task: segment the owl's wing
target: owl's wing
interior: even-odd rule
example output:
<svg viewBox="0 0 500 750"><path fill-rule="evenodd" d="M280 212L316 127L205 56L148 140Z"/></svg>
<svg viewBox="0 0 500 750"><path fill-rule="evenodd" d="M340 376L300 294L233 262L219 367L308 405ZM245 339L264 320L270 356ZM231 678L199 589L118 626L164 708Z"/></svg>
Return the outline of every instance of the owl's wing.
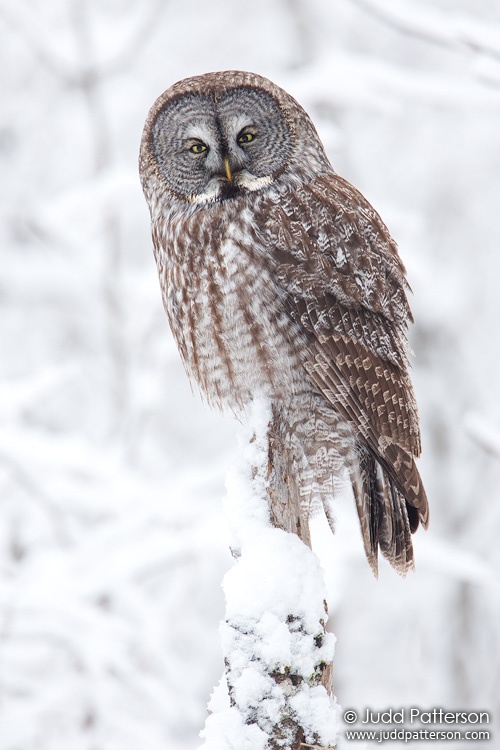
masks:
<svg viewBox="0 0 500 750"><path fill-rule="evenodd" d="M414 460L421 448L417 408L408 372L407 347L407 327L412 318L406 294L408 286L403 265L387 229L375 210L349 183L332 173L324 175L297 190L270 208L266 226L274 273L285 294L288 313L307 334L309 342L306 366L310 379L327 400L351 425L359 441L359 471L352 478L367 556L375 571L378 547L397 569L404 572L413 564L411 534L421 522L426 528L428 521L428 503Z"/></svg>

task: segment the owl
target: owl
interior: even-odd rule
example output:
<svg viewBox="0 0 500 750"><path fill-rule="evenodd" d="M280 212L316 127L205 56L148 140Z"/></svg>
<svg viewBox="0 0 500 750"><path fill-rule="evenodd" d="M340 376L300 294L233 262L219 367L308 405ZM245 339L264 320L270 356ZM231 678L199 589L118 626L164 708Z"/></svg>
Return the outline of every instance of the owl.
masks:
<svg viewBox="0 0 500 750"><path fill-rule="evenodd" d="M379 550L401 574L413 567L412 532L428 523L428 502L415 462L421 449L418 413L409 374L407 328L412 317L407 298L409 287L397 247L380 217L364 197L333 170L310 117L290 95L269 80L250 72L224 71L193 77L176 83L157 99L147 117L141 143L139 173L151 216L153 244L165 310L187 372L210 404L242 415L255 397L265 396L279 416L290 459L289 469L306 513L321 502L333 528L332 501L347 481L352 484L366 555L376 575Z"/></svg>

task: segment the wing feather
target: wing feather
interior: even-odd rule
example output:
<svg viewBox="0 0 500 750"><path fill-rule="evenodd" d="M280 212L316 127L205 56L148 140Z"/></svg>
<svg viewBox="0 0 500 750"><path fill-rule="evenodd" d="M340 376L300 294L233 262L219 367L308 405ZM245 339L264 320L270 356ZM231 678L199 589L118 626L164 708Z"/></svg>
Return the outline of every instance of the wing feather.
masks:
<svg viewBox="0 0 500 750"><path fill-rule="evenodd" d="M380 549L398 569L404 572L414 564L410 533L421 523L428 526L427 498L414 460L420 454L421 446L418 412L408 372L407 328L412 316L407 297L408 285L396 245L377 213L358 191L337 175L329 173L298 189L270 208L267 229L274 273L286 294L288 313L309 335L305 366L312 383L351 426L358 437L360 457L357 477L352 477L367 557L376 570L376 548Z"/></svg>

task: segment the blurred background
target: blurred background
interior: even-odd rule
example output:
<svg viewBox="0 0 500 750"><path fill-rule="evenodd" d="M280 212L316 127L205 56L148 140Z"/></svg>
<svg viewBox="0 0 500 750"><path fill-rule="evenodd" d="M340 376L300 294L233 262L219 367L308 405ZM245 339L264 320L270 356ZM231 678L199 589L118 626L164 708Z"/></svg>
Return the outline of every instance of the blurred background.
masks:
<svg viewBox="0 0 500 750"><path fill-rule="evenodd" d="M0 213L0 750L191 750L199 745L208 697L223 671L217 628L225 609L220 583L232 560L222 506L225 473L236 457L237 423L210 412L190 390L163 311L149 233L149 217L137 175L138 146L146 113L156 97L179 78L219 69L248 69L269 77L293 94L312 116L335 169L359 188L379 211L398 242L413 289L413 376L421 413L424 451L420 466L431 505L431 528L415 538L417 570L404 581L384 564L377 582L365 561L352 503L339 503L337 536L326 536L318 520L316 548L324 563L330 594L330 628L336 633L335 692L343 707L482 709L500 715L500 403L497 393L500 360L499 227L500 180L500 6L496 0L258 0L240 4L225 0L49 0L1 1Z"/></svg>

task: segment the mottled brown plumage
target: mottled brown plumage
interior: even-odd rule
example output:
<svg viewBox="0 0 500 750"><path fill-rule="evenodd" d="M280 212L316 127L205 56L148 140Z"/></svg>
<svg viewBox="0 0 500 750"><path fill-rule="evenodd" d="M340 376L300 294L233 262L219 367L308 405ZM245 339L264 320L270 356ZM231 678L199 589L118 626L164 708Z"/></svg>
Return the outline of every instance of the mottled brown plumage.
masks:
<svg viewBox="0 0 500 750"><path fill-rule="evenodd" d="M376 572L378 549L403 573L413 566L412 532L429 521L427 501L414 459L421 453L418 414L408 371L406 330L411 319L404 268L395 244L379 216L361 194L333 171L310 119L292 97L267 80L253 74L232 71L183 80L160 96L148 116L141 146L141 178L152 216L153 241L165 308L186 369L210 403L239 412L257 395L267 395L285 423L294 479L307 508L320 499L331 522L331 502L347 474L352 482L367 558Z"/></svg>

